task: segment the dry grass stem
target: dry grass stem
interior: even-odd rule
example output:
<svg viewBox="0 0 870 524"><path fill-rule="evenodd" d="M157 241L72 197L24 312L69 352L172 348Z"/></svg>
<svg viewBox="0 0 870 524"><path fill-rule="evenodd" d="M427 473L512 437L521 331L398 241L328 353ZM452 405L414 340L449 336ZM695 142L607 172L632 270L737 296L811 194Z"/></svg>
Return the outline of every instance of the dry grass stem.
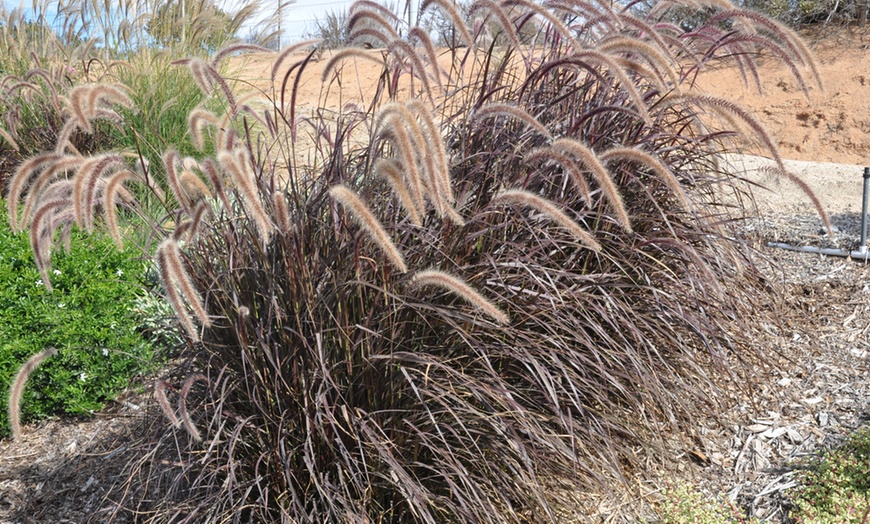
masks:
<svg viewBox="0 0 870 524"><path fill-rule="evenodd" d="M579 240L588 247L596 252L601 250L601 246L593 236L552 202L544 198L527 191L519 189L509 189L501 192L495 195L492 200L493 203L501 203L499 202L518 204L532 208L546 216L561 226L568 230Z"/></svg>
<svg viewBox="0 0 870 524"><path fill-rule="evenodd" d="M342 205L362 228L367 232L369 236L385 254L390 262L404 274L408 271L404 258L398 249L389 237L380 222L371 212L366 204L358 197L356 193L346 186L342 185L331 186L329 192L331 197Z"/></svg>
<svg viewBox="0 0 870 524"><path fill-rule="evenodd" d="M20 419L20 415L21 403L25 386L30 376L37 367L46 359L57 354L57 350L53 348L48 348L32 356L21 366L12 382L9 395L8 413L12 432L12 436L14 440L20 440L22 437L22 431Z"/></svg>
<svg viewBox="0 0 870 524"><path fill-rule="evenodd" d="M19 223L18 210L18 204L23 191L31 177L59 159L58 155L54 153L43 153L38 155L31 157L20 164L11 178L7 196L7 211L11 228L15 233L20 232L23 228L23 224Z"/></svg>
<svg viewBox="0 0 870 524"><path fill-rule="evenodd" d="M491 318L499 324L504 325L508 324L510 320L507 314L461 279L443 271L433 269L416 272L411 281L411 286L420 287L430 285L442 288L457 295Z"/></svg>

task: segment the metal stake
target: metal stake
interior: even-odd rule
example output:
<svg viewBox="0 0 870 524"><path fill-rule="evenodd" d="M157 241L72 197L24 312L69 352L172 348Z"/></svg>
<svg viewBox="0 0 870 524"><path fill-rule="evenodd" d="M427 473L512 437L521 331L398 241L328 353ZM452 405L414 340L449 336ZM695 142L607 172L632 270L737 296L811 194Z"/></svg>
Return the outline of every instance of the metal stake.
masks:
<svg viewBox="0 0 870 524"><path fill-rule="evenodd" d="M868 204L868 197L870 197L870 167L865 167L863 174L863 195L862 204L861 227L861 236L859 250L862 253L867 251L867 226Z"/></svg>

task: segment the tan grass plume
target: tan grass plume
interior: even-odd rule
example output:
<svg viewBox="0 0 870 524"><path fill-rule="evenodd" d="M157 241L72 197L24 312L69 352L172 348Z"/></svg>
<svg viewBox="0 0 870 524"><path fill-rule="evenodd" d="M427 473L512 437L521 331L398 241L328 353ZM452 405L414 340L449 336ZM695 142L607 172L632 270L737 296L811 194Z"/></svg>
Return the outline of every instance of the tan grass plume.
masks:
<svg viewBox="0 0 870 524"><path fill-rule="evenodd" d="M165 416L169 419L173 426L177 428L181 426L181 422L178 418L166 394L166 390L169 386L164 380L156 380L154 387L154 395Z"/></svg>
<svg viewBox="0 0 870 524"><path fill-rule="evenodd" d="M599 158L606 164L614 160L620 159L644 165L650 169L663 181L679 200L684 209L690 208L690 202L678 179L662 161L649 153L636 148L626 147L614 147L600 154Z"/></svg>
<svg viewBox="0 0 870 524"><path fill-rule="evenodd" d="M495 204L500 202L518 204L532 208L546 216L569 231L586 246L597 252L601 250L601 246L592 235L549 200L525 190L517 189L509 189L496 194L491 201Z"/></svg>
<svg viewBox="0 0 870 524"><path fill-rule="evenodd" d="M335 185L330 188L329 192L331 197L343 206L360 226L367 232L369 237L373 240L384 253L390 262L403 273L409 271L401 253L389 237L380 222L371 212L368 207L356 193L346 186L342 185Z"/></svg>
<svg viewBox="0 0 870 524"><path fill-rule="evenodd" d="M620 193L609 173L592 150L580 141L567 138L560 138L553 142L552 147L575 156L591 172L601 188L605 197L609 201L619 223L627 231L632 231L631 223Z"/></svg>
<svg viewBox="0 0 870 524"><path fill-rule="evenodd" d="M208 382L204 375L197 373L187 378L183 384L179 394L178 409L181 416L181 420L185 428L194 440L198 442L202 441L201 435L188 413L186 401L190 390L193 384L198 381Z"/></svg>
<svg viewBox="0 0 870 524"><path fill-rule="evenodd" d="M391 159L379 158L374 163L372 169L376 175L388 181L403 207L406 211L411 222L415 225L422 226L422 222L421 217L403 177L400 164L396 161Z"/></svg>
<svg viewBox="0 0 870 524"><path fill-rule="evenodd" d="M9 395L9 404L8 406L10 423L14 440L19 440L22 435L22 431L20 419L20 413L21 403L25 386L32 372L46 359L58 353L55 348L48 348L32 356L21 366L12 382Z"/></svg>
<svg viewBox="0 0 870 524"><path fill-rule="evenodd" d="M489 300L460 278L439 270L432 269L416 272L411 281L411 286L420 287L430 285L442 288L460 297L503 326L509 323L509 316Z"/></svg>

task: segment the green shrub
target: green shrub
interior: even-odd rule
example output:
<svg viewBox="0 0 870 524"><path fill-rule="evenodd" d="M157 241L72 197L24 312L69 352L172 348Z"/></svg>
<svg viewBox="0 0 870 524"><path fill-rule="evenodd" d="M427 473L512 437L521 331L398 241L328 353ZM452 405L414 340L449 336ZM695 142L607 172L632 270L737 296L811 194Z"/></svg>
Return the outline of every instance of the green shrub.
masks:
<svg viewBox="0 0 870 524"><path fill-rule="evenodd" d="M132 311L137 297L143 295L143 278L146 265L138 255L119 251L109 238L73 233L71 252L57 254L52 273L53 291L49 292L34 265L26 233L13 234L4 218L0 224L0 389L7 390L12 376L29 356L49 347L57 349L59 353L45 362L28 382L23 404L23 420L33 420L62 413L86 414L99 409L130 384L131 379L153 366L153 350L140 331L138 317ZM7 396L3 394L0 433L8 433Z"/></svg>
<svg viewBox="0 0 870 524"><path fill-rule="evenodd" d="M866 428L849 436L845 443L817 458L804 463L798 478L799 485L788 492L788 497L794 505L794 509L790 512L790 517L795 524L864 524L870 521L870 443L870 429Z"/></svg>
<svg viewBox="0 0 870 524"><path fill-rule="evenodd" d="M681 483L669 485L662 493L663 499L656 504L656 512L662 524L760 524L757 518L746 518L733 504L726 500L717 501L707 498L689 486Z"/></svg>
<svg viewBox="0 0 870 524"><path fill-rule="evenodd" d="M663 432L689 425L698 409L715 409L716 379L736 361L751 361L735 322L762 314L766 291L732 225L743 213L722 204L722 190L741 191L739 178L715 168L733 133L722 121L750 129L786 171L771 139L751 116L726 100L679 92L707 58L733 56L750 73L752 50L774 48L799 74L814 63L792 34L756 15L726 11L692 34L600 3L548 6L519 2L509 11L492 2L477 2L468 14L487 18L478 28L456 27L468 48L452 50L453 64L440 68L425 31L410 27L402 40L383 10L364 0L353 11L360 37L382 39L387 55L353 49L333 54L323 67L323 94L346 80L354 60L376 61L384 67L372 98L338 109L300 107L295 96L315 52L298 61L288 50L277 56L269 98L240 104L213 62L189 60L190 72L223 112L195 111L190 136L213 138L217 154L188 158L171 148L161 159L177 208L166 210L175 228L156 249L160 277L187 340L193 372L175 387L159 380L155 393L171 422L190 435L155 436L155 449L132 470L116 500L156 521L421 522L553 522L560 513L577 511L570 495L593 486L611 486L649 459ZM88 158L71 153L26 165L15 177L16 195L39 202L21 221L30 225L38 266L49 279L53 232L75 221L89 227L97 211L134 208L117 190L148 178L140 162L115 156ZM100 111L72 113L70 122L81 124L113 110L96 86L89 89ZM28 192L52 167L76 164L71 180L55 178ZM749 34L723 30L722 20L740 17ZM535 46L523 46L520 34L542 26ZM155 470L155 457L190 467ZM451 2L428 2L425 7L451 12Z"/></svg>

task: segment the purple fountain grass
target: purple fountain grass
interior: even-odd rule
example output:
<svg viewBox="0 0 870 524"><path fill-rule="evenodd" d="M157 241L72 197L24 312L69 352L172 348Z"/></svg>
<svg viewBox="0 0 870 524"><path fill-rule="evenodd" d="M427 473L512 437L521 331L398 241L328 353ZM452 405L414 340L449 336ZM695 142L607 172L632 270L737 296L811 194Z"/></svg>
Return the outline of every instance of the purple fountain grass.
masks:
<svg viewBox="0 0 870 524"><path fill-rule="evenodd" d="M398 162L392 159L379 158L374 163L372 169L373 173L387 180L414 225L421 227L422 223L420 212L417 207L405 181L402 173L401 166Z"/></svg>
<svg viewBox="0 0 870 524"><path fill-rule="evenodd" d="M409 283L415 287L436 286L455 294L494 320L498 324L507 325L510 321L510 317L489 300L460 278L439 270L432 269L416 272Z"/></svg>
<svg viewBox="0 0 870 524"><path fill-rule="evenodd" d="M123 170L113 174L109 179L103 191L103 214L105 223L109 233L119 250L123 249L123 242L117 222L116 203L116 197L119 191L123 190L123 183L137 175L131 171L127 170Z"/></svg>
<svg viewBox="0 0 870 524"><path fill-rule="evenodd" d="M181 422L177 416L167 396L166 391L167 388L171 387L165 380L156 380L154 386L154 395L157 402L164 414L173 426L177 428L181 427Z"/></svg>
<svg viewBox="0 0 870 524"><path fill-rule="evenodd" d="M519 204L532 208L546 216L559 225L566 229L585 245L594 251L601 251L601 246L596 239L563 211L558 208L553 202L528 191L519 189L508 189L497 194L492 198L492 203L508 203Z"/></svg>
<svg viewBox="0 0 870 524"><path fill-rule="evenodd" d="M22 437L22 431L20 419L21 407L21 403L25 386L30 376L43 361L52 356L57 354L57 350L53 348L48 348L31 356L19 369L15 377L12 381L9 396L8 412L13 439L19 441Z"/></svg>
<svg viewBox="0 0 870 524"><path fill-rule="evenodd" d="M246 149L237 149L233 151L221 151L218 155L218 159L222 168L228 172L234 185L240 192L245 209L250 213L265 245L267 244L274 229L274 226L263 206L257 187L255 176L252 169L250 155Z"/></svg>
<svg viewBox="0 0 870 524"><path fill-rule="evenodd" d="M195 382L202 381L207 383L207 379L204 375L197 373L187 378L183 384L179 394L178 409L181 416L181 420L185 428L191 436L197 443L203 440L199 431L193 422L187 410L187 397L191 388Z"/></svg>
<svg viewBox="0 0 870 524"><path fill-rule="evenodd" d="M561 138L553 142L552 147L557 150L561 150L574 156L591 172L598 183L611 206L620 225L627 231L632 231L631 223L620 193L609 173L592 150L580 141L568 138Z"/></svg>
<svg viewBox="0 0 870 524"><path fill-rule="evenodd" d="M649 153L636 148L624 147L614 147L600 154L599 159L606 165L610 162L616 160L625 160L643 165L651 169L663 181L679 200L683 209L690 209L691 205L690 201L679 181L664 162Z"/></svg>
<svg viewBox="0 0 870 524"><path fill-rule="evenodd" d="M343 185L336 185L329 189L330 196L344 207L358 224L366 231L369 237L381 250L392 264L404 274L408 271L404 258L399 250L392 241L380 222L371 212L367 206L354 191Z"/></svg>

